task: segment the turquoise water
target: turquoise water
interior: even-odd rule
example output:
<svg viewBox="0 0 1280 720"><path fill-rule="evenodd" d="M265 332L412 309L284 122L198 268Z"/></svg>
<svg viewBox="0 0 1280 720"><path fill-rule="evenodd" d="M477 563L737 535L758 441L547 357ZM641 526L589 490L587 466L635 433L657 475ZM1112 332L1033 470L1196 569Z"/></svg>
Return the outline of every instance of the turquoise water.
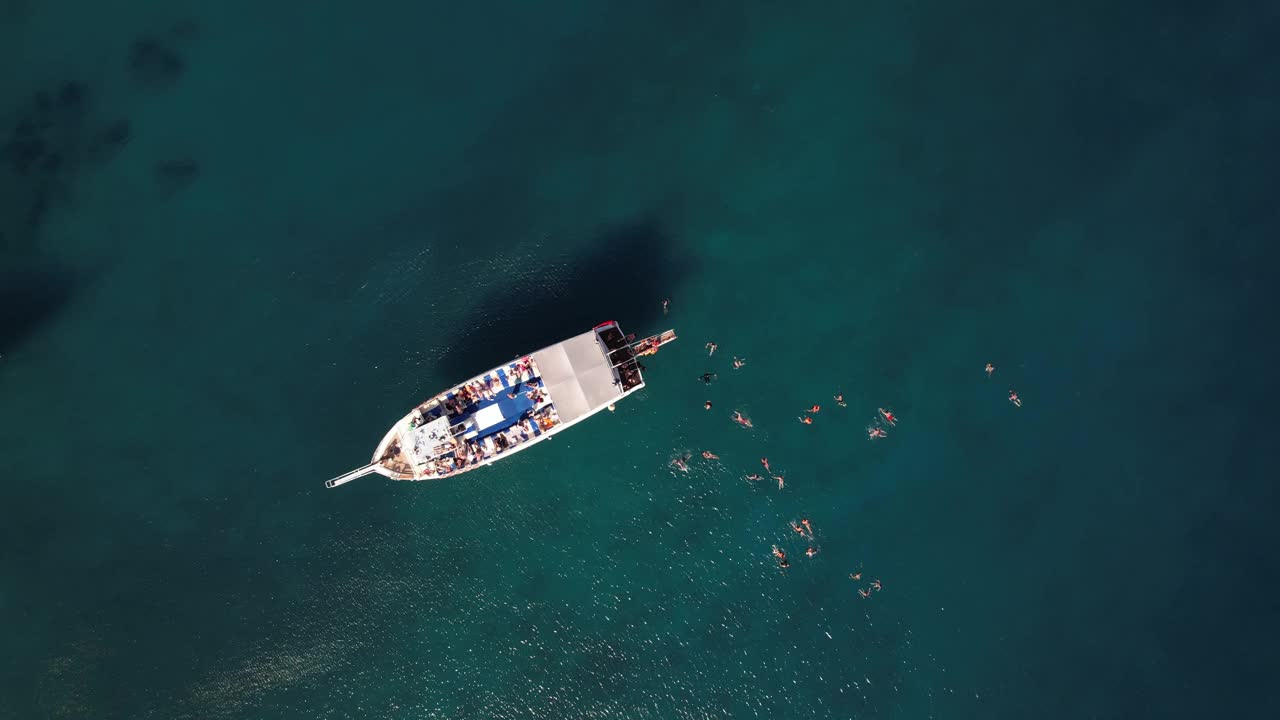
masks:
<svg viewBox="0 0 1280 720"><path fill-rule="evenodd" d="M313 4L300 8L143 2L112 10L68 2L0 4L0 115L6 148L0 172L0 459L4 470L0 718L506 717L1149 717L1274 714L1273 494L1265 474L1276 351L1266 328L1276 232L1277 11L1263 3L1033 6L871 2L818 10L769 3ZM647 363L649 387L608 414L486 471L439 483L395 484L372 478L328 492L322 481L363 463L393 418L443 386L609 318L641 334L674 327L682 338ZM874 445L864 434L878 407L893 407L900 426ZM811 518L820 554L808 559L788 522ZM787 487L743 481L765 454ZM722 457L677 473L669 459L706 448ZM864 601L846 575L860 568L885 589ZM792 556L784 573L769 554L776 543ZM812 403L824 405L812 427L796 419ZM755 420L750 432L728 420L734 408Z"/></svg>

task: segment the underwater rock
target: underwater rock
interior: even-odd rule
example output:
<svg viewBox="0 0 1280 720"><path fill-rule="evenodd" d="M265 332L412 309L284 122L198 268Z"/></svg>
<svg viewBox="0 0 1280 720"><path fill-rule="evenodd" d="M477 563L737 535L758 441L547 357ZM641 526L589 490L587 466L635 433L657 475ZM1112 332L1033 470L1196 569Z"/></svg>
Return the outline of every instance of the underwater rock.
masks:
<svg viewBox="0 0 1280 720"><path fill-rule="evenodd" d="M13 262L14 258L6 258L10 263L0 263L0 355L7 354L35 336L40 329L56 318L71 298L81 291L86 280L78 273L68 268L37 261Z"/></svg>
<svg viewBox="0 0 1280 720"><path fill-rule="evenodd" d="M48 211L50 202L49 196L47 192L44 188L38 188L28 210L26 221L29 229L34 230L42 224Z"/></svg>
<svg viewBox="0 0 1280 720"><path fill-rule="evenodd" d="M156 89L168 87L175 83L185 69L185 64L177 53L153 38L145 36L134 41L131 45L128 62L129 71L134 80L143 86Z"/></svg>
<svg viewBox="0 0 1280 720"><path fill-rule="evenodd" d="M130 123L126 120L120 120L110 125L99 133L95 141L101 144L113 146L121 146L128 143L131 137Z"/></svg>
<svg viewBox="0 0 1280 720"><path fill-rule="evenodd" d="M200 170L199 165L195 160L188 158L181 158L162 162L156 165L153 170L153 176L157 183L170 190L179 190L184 188L197 178Z"/></svg>
<svg viewBox="0 0 1280 720"><path fill-rule="evenodd" d="M78 112L82 110L86 103L88 91L87 87L82 82L70 81L63 84L57 94L57 104L59 109L70 112Z"/></svg>
<svg viewBox="0 0 1280 720"><path fill-rule="evenodd" d="M168 34L172 39L180 41L192 41L198 38L200 31L200 24L195 20L187 18L174 23L169 29Z"/></svg>
<svg viewBox="0 0 1280 720"><path fill-rule="evenodd" d="M57 152L51 152L45 156L39 167L43 171L50 174L55 173L63 167L63 158L61 154Z"/></svg>
<svg viewBox="0 0 1280 720"><path fill-rule="evenodd" d="M13 166L14 171L20 175L27 175L36 162L42 159L45 153L45 144L41 139L32 137L12 141L6 149Z"/></svg>
<svg viewBox="0 0 1280 720"><path fill-rule="evenodd" d="M93 162L101 162L109 159L121 150L129 141L131 137L131 130L130 123L126 120L119 120L98 131L91 137L87 146L86 157Z"/></svg>

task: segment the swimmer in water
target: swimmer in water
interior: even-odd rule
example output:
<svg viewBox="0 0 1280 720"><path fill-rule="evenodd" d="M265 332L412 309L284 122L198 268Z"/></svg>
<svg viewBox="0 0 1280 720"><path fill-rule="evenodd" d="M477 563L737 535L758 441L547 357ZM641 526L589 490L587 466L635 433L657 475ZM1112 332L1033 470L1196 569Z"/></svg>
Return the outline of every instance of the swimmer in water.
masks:
<svg viewBox="0 0 1280 720"><path fill-rule="evenodd" d="M708 400L704 404L704 409L709 410L713 409L712 408L712 402Z"/></svg>
<svg viewBox="0 0 1280 720"><path fill-rule="evenodd" d="M799 419L803 424L810 425L813 423L812 418L806 415L804 416L800 416Z"/></svg>
<svg viewBox="0 0 1280 720"><path fill-rule="evenodd" d="M676 458L672 461L672 465L679 469L680 471L687 472L688 470L687 460L689 456L685 455Z"/></svg>
<svg viewBox="0 0 1280 720"><path fill-rule="evenodd" d="M859 573L853 573L849 575L850 580L858 581L861 579L862 573L858 572Z"/></svg>
<svg viewBox="0 0 1280 720"><path fill-rule="evenodd" d="M838 392L833 398L839 407L848 407L844 400L842 392Z"/></svg>
<svg viewBox="0 0 1280 720"><path fill-rule="evenodd" d="M859 588L858 591L859 594L862 598L867 599L870 597L870 593L863 589Z"/></svg>
<svg viewBox="0 0 1280 720"><path fill-rule="evenodd" d="M735 411L732 416L733 420L744 427L751 428L753 427L752 423L749 418L747 418L737 411Z"/></svg>
<svg viewBox="0 0 1280 720"><path fill-rule="evenodd" d="M764 478L758 474L751 473L744 478L749 481L758 481Z"/></svg>
<svg viewBox="0 0 1280 720"><path fill-rule="evenodd" d="M762 465L767 472L770 471L770 466L767 457L761 457L760 461Z"/></svg>
<svg viewBox="0 0 1280 720"><path fill-rule="evenodd" d="M882 590L882 586L879 580L873 580L870 587L876 591Z"/></svg>
<svg viewBox="0 0 1280 720"><path fill-rule="evenodd" d="M892 412L884 410L883 408L879 408L879 413L890 426L896 426L896 418Z"/></svg>
<svg viewBox="0 0 1280 720"><path fill-rule="evenodd" d="M670 301L668 297L668 299L663 299L662 304L664 315L668 314Z"/></svg>
<svg viewBox="0 0 1280 720"><path fill-rule="evenodd" d="M801 524L808 530L809 536L811 539L813 537L813 533L810 521L806 518L801 520Z"/></svg>
<svg viewBox="0 0 1280 720"><path fill-rule="evenodd" d="M816 405L811 406L811 408L806 412L812 413L816 413L820 412L820 406L815 404Z"/></svg>
<svg viewBox="0 0 1280 720"><path fill-rule="evenodd" d="M994 372L995 368L991 363L987 363L984 369L988 378L990 378Z"/></svg>
<svg viewBox="0 0 1280 720"><path fill-rule="evenodd" d="M868 427L869 440L872 440L887 437L887 433L884 429L876 427Z"/></svg>
<svg viewBox="0 0 1280 720"><path fill-rule="evenodd" d="M709 384L717 377L715 373L708 372L703 374L698 378L705 384Z"/></svg>
<svg viewBox="0 0 1280 720"><path fill-rule="evenodd" d="M709 356L713 355L716 350L718 346L715 342L709 342L705 345L709 352Z"/></svg>
<svg viewBox="0 0 1280 720"><path fill-rule="evenodd" d="M791 523L791 528L799 534L804 535L805 533L804 529L799 525L795 523Z"/></svg>
<svg viewBox="0 0 1280 720"><path fill-rule="evenodd" d="M719 459L719 456L715 454L708 450L704 450L701 454L704 459L713 460Z"/></svg>
<svg viewBox="0 0 1280 720"><path fill-rule="evenodd" d="M786 554L777 545L773 545L772 550L773 556L779 559L786 559Z"/></svg>
<svg viewBox="0 0 1280 720"><path fill-rule="evenodd" d="M781 490L784 488L784 477L775 475L771 476L778 481L778 489Z"/></svg>
<svg viewBox="0 0 1280 720"><path fill-rule="evenodd" d="M818 553L816 549L812 547L808 547L805 554L809 557L812 557Z"/></svg>
<svg viewBox="0 0 1280 720"><path fill-rule="evenodd" d="M1009 401L1019 408L1022 406L1022 403L1016 392L1010 389L1009 394Z"/></svg>
<svg viewBox="0 0 1280 720"><path fill-rule="evenodd" d="M745 360L734 356L732 363L733 369L738 369L742 368L745 364Z"/></svg>

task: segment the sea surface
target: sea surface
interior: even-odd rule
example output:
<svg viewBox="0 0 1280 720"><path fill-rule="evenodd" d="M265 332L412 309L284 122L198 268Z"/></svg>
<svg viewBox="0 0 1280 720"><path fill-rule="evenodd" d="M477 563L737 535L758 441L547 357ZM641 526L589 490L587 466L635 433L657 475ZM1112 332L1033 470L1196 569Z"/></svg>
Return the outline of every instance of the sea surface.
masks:
<svg viewBox="0 0 1280 720"><path fill-rule="evenodd" d="M89 2L0 0L0 719L461 718L1065 718L1276 717L1280 712L1275 457L1277 244L1280 240L1280 5L1273 2L587 2ZM415 403L460 379L613 318L637 334L675 328L681 339L646 362L648 388L617 407L506 463L444 482L394 483L375 477L326 491L323 481L365 462L388 426ZM882 406L899 417L888 437L871 443L865 432ZM787 482L747 482L764 455ZM816 557L788 523L811 520ZM752 431L730 422L733 409L752 417ZM786 550L792 567L779 569L770 546ZM693 453L687 474L669 461Z"/></svg>

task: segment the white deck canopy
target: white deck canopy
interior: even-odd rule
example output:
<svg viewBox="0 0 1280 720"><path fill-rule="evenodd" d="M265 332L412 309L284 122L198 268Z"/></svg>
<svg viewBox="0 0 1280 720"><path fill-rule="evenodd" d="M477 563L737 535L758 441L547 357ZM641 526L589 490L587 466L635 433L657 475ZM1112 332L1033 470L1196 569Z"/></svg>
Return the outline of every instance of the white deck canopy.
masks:
<svg viewBox="0 0 1280 720"><path fill-rule="evenodd" d="M622 388L609 361L607 350L594 331L589 331L532 354L548 394L562 422L567 424L601 409L623 397Z"/></svg>

